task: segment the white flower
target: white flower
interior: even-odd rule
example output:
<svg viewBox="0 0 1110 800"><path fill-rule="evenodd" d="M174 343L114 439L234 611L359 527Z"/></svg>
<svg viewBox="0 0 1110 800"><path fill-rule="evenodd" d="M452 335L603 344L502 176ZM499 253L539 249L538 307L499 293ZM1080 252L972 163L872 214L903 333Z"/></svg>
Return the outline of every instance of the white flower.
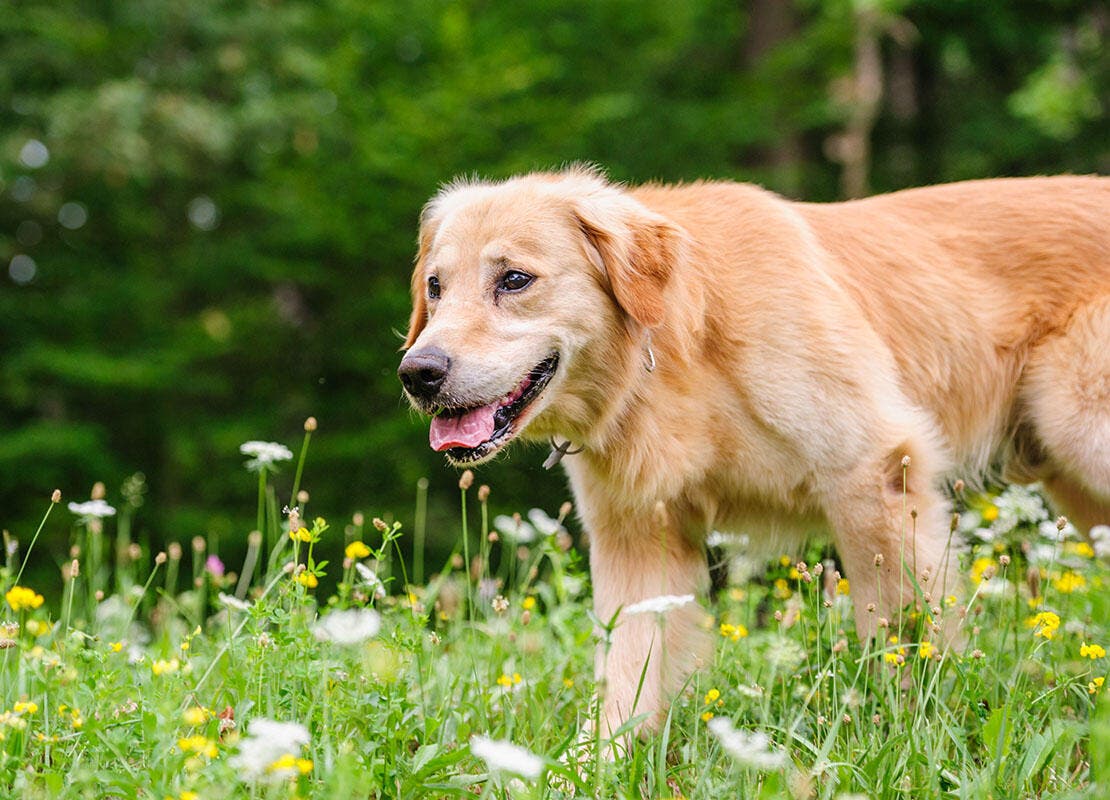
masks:
<svg viewBox="0 0 1110 800"><path fill-rule="evenodd" d="M84 518L94 518L99 519L116 515L116 509L108 504L103 499L97 499L80 503L72 502L68 502L68 509L72 512Z"/></svg>
<svg viewBox="0 0 1110 800"><path fill-rule="evenodd" d="M762 687L758 685L749 686L741 684L736 687L737 691L742 695L748 698L753 699L762 698L764 691Z"/></svg>
<svg viewBox="0 0 1110 800"><path fill-rule="evenodd" d="M289 755L299 756L303 747L309 743L310 737L307 729L301 724L294 722L281 722L263 718L252 719L247 728L247 734L240 743L239 752L232 760L233 765L240 770L247 779L256 780L267 776L269 768L282 756Z"/></svg>
<svg viewBox="0 0 1110 800"><path fill-rule="evenodd" d="M363 583L371 590L372 595L376 598L384 598L386 594L385 588L383 583L373 570L361 562L356 562L354 566L356 571L362 579Z"/></svg>
<svg viewBox="0 0 1110 800"><path fill-rule="evenodd" d="M251 460L246 463L248 470L255 471L267 467L277 462L293 459L293 453L285 446L277 442L248 441L240 446L240 451L243 455L252 456Z"/></svg>
<svg viewBox="0 0 1110 800"><path fill-rule="evenodd" d="M358 609L336 610L319 619L312 630L319 641L330 641L339 644L357 644L376 635L381 627L380 615L374 609Z"/></svg>
<svg viewBox="0 0 1110 800"><path fill-rule="evenodd" d="M539 533L545 536L553 535L565 529L556 519L550 517L542 509L534 508L528 512L528 519Z"/></svg>
<svg viewBox="0 0 1110 800"><path fill-rule="evenodd" d="M1011 529L1019 522L1037 523L1048 518L1048 513L1041 495L1035 489L1014 484L1006 488L1000 496L995 499L994 504L999 509L999 517L992 526L996 531L1004 533Z"/></svg>
<svg viewBox="0 0 1110 800"><path fill-rule="evenodd" d="M772 747L768 736L762 732L747 733L737 730L729 719L722 717L713 717L707 724L708 729L719 741L723 749L741 764L765 771L780 769L785 765L787 760L785 752Z"/></svg>
<svg viewBox="0 0 1110 800"><path fill-rule="evenodd" d="M1058 529L1055 521L1045 520L1039 524L1038 529L1042 537L1054 542L1061 542L1069 538L1074 538L1078 536L1078 531L1072 523L1068 522L1062 530Z"/></svg>
<svg viewBox="0 0 1110 800"><path fill-rule="evenodd" d="M528 544L534 542L538 534L531 524L525 521L516 519L507 515L497 515L493 521L494 528L503 536L519 544Z"/></svg>
<svg viewBox="0 0 1110 800"><path fill-rule="evenodd" d="M1091 528L1089 532L1089 536L1092 542L1094 550L1097 556L1102 557L1110 556L1110 525L1096 525Z"/></svg>
<svg viewBox="0 0 1110 800"><path fill-rule="evenodd" d="M694 602L696 597L692 594L684 595L661 595L643 600L625 608L623 614L632 615L646 613L655 613L662 614L675 609L683 607Z"/></svg>
<svg viewBox="0 0 1110 800"><path fill-rule="evenodd" d="M218 600L228 608L241 611L248 611L252 607L250 603L242 600L232 595L221 592L218 595Z"/></svg>
<svg viewBox="0 0 1110 800"><path fill-rule="evenodd" d="M488 769L492 772L505 772L531 779L539 778L543 768L542 759L526 749L506 741L493 740L485 736L471 737L470 744L471 753L486 762Z"/></svg>

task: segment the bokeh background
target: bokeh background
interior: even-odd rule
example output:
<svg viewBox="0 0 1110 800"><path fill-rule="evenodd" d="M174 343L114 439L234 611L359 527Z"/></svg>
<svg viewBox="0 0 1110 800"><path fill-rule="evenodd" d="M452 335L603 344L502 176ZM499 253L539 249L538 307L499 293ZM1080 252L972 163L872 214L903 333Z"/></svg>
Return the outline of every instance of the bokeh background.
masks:
<svg viewBox="0 0 1110 800"><path fill-rule="evenodd" d="M395 376L419 209L440 183L464 172L495 177L584 159L624 181L724 178L758 182L791 198L825 201L941 181L1006 175L1110 172L1108 6L1101 0L565 0L389 0L13 0L0 12L0 525L26 542L55 487L76 501L102 480L114 505L128 476L145 474L145 500L133 523L150 545L211 534L232 551L254 524L256 483L237 447L248 439L277 440L297 449L306 416L319 418L304 477L313 513L340 520L355 511L410 520L417 479L429 477L430 547L444 549L457 536L457 478L427 446L426 424L405 408ZM511 458L480 469L496 510L555 509L568 495L561 476L542 471L543 450L516 450ZM73 518L62 507L50 518L38 562L45 569L63 560ZM290 466L276 482L292 483Z"/></svg>

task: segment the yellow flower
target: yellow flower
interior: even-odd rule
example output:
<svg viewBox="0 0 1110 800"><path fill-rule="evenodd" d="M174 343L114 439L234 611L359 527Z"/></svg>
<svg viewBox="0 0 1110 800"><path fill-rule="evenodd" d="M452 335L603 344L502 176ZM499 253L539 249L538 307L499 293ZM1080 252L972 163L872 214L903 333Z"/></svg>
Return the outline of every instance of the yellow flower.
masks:
<svg viewBox="0 0 1110 800"><path fill-rule="evenodd" d="M209 759L214 759L218 753L218 749L215 742L202 735L195 735L193 736L179 738L177 744L179 749L184 753L195 753L204 755Z"/></svg>
<svg viewBox="0 0 1110 800"><path fill-rule="evenodd" d="M296 576L296 581L307 588L316 588L318 585L318 579L316 575L309 571L305 571Z"/></svg>
<svg viewBox="0 0 1110 800"><path fill-rule="evenodd" d="M947 595L944 599L945 605L949 607L956 605L957 599L955 595Z"/></svg>
<svg viewBox="0 0 1110 800"><path fill-rule="evenodd" d="M44 598L28 587L14 586L5 594L5 599L14 612L18 612L24 610L37 609L43 604Z"/></svg>
<svg viewBox="0 0 1110 800"><path fill-rule="evenodd" d="M704 704L709 705L715 702L720 698L720 691L714 688L708 691L705 696L704 700Z"/></svg>
<svg viewBox="0 0 1110 800"><path fill-rule="evenodd" d="M986 571L991 568L997 569L997 564L992 558L979 557L973 563L971 569L971 578L973 583L977 584L981 582Z"/></svg>
<svg viewBox="0 0 1110 800"><path fill-rule="evenodd" d="M746 638L749 634L748 629L743 625L733 625L729 623L721 623L719 629L722 637L737 641L741 638Z"/></svg>
<svg viewBox="0 0 1110 800"><path fill-rule="evenodd" d="M507 688L511 687L512 683L511 677L506 674L502 674L497 678L496 683L500 686Z"/></svg>
<svg viewBox="0 0 1110 800"><path fill-rule="evenodd" d="M1088 688L1089 694L1095 694L1103 685L1105 680L1104 677L1096 677L1088 684Z"/></svg>
<svg viewBox="0 0 1110 800"><path fill-rule="evenodd" d="M1053 586L1060 592L1064 594L1069 594L1086 588L1086 579L1081 575L1077 573L1068 571L1053 580Z"/></svg>
<svg viewBox="0 0 1110 800"><path fill-rule="evenodd" d="M354 541L347 545L345 552L346 557L351 560L355 560L367 557L371 554L371 550L361 541Z"/></svg>
<svg viewBox="0 0 1110 800"><path fill-rule="evenodd" d="M782 578L777 578L774 583L774 596L779 599L788 599L793 594L786 579Z"/></svg>
<svg viewBox="0 0 1110 800"><path fill-rule="evenodd" d="M294 540L299 540L305 542L311 541L311 533L307 528L302 526L298 530L289 532L289 537Z"/></svg>
<svg viewBox="0 0 1110 800"><path fill-rule="evenodd" d="M1092 558L1096 555L1091 545L1086 542L1079 542L1075 543L1069 542L1065 544L1065 552L1077 555L1086 558Z"/></svg>
<svg viewBox="0 0 1110 800"><path fill-rule="evenodd" d="M790 566L792 561L791 557L787 555L781 555L779 561L781 566L786 567Z"/></svg>
<svg viewBox="0 0 1110 800"><path fill-rule="evenodd" d="M198 800L198 794L193 791L186 790L181 792L179 796L179 800Z"/></svg>
<svg viewBox="0 0 1110 800"><path fill-rule="evenodd" d="M50 631L50 625L44 622L32 619L26 621L24 628L29 635L36 637L44 634Z"/></svg>
<svg viewBox="0 0 1110 800"><path fill-rule="evenodd" d="M182 715L185 724L194 727L202 725L210 718L210 713L207 709L198 706L194 706L185 710Z"/></svg>
<svg viewBox="0 0 1110 800"><path fill-rule="evenodd" d="M39 709L38 705L31 701L17 701L13 707L13 711L18 714L28 713L29 714L35 714Z"/></svg>
<svg viewBox="0 0 1110 800"><path fill-rule="evenodd" d="M172 658L168 660L157 659L151 663L152 673L156 676L177 672L180 667L180 663L177 658Z"/></svg>
<svg viewBox="0 0 1110 800"><path fill-rule="evenodd" d="M703 722L707 722L712 719L716 715L711 711L706 711L701 714L701 718Z"/></svg>
<svg viewBox="0 0 1110 800"><path fill-rule="evenodd" d="M842 578L838 580L836 588L836 593L840 595L849 595L850 591L850 585L848 579Z"/></svg>
<svg viewBox="0 0 1110 800"><path fill-rule="evenodd" d="M1026 620L1026 626L1034 629L1034 636L1048 639L1052 639L1061 622L1059 616L1053 612L1047 611L1042 611L1031 617Z"/></svg>
<svg viewBox="0 0 1110 800"><path fill-rule="evenodd" d="M1097 644L1090 645L1083 643L1080 649L1080 656L1094 660L1106 657L1106 650L1101 646Z"/></svg>
<svg viewBox="0 0 1110 800"><path fill-rule="evenodd" d="M531 610L535 608L536 602L535 597L531 596L528 596L523 599L522 604L522 608L525 610Z"/></svg>
<svg viewBox="0 0 1110 800"><path fill-rule="evenodd" d="M992 522L997 519L999 515L999 508L993 504L989 504L982 512L981 514L983 521Z"/></svg>
<svg viewBox="0 0 1110 800"><path fill-rule="evenodd" d="M267 769L270 772L285 772L294 774L298 772L303 775L310 773L313 768L313 763L310 759L298 758L291 754L287 753L271 763Z"/></svg>
<svg viewBox="0 0 1110 800"><path fill-rule="evenodd" d="M934 647L930 641L924 641L919 644L918 653L919 657L923 659L928 659L933 655Z"/></svg>
<svg viewBox="0 0 1110 800"><path fill-rule="evenodd" d="M123 648L123 641L118 641L116 642L110 642L108 646L111 652L115 653L119 653Z"/></svg>
<svg viewBox="0 0 1110 800"><path fill-rule="evenodd" d="M796 567L791 567L788 576L790 580L796 581L800 579L801 574Z"/></svg>
<svg viewBox="0 0 1110 800"><path fill-rule="evenodd" d="M573 679L569 678L563 678L563 684L565 688L570 689L574 687L575 683Z"/></svg>

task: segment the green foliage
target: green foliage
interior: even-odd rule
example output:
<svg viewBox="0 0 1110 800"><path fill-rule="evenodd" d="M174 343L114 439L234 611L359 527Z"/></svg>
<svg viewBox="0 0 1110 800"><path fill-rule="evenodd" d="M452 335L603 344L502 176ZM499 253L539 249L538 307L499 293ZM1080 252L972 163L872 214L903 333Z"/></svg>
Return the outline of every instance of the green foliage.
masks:
<svg viewBox="0 0 1110 800"><path fill-rule="evenodd" d="M0 498L7 528L24 535L34 516L33 501L58 486L71 498L103 479L111 492L136 468L146 473L155 499L145 523L150 537L243 533L251 519L238 513L239 488L225 480L240 442L259 435L287 439L310 413L322 423L310 492L327 506L343 513L407 507L417 478L433 475L430 538L442 551L449 518L441 459L424 446L424 424L404 409L394 373L419 208L440 182L463 172L497 176L579 160L598 161L620 180L719 178L751 179L806 200L836 199L839 170L827 147L853 105L844 89L860 12L880 12L888 90L873 132L872 189L999 174L1107 169L1105 18L1095 2L826 2L625 0L501 3L159 0L17 0L0 19L0 98L0 382ZM563 495L562 481L539 470L539 453L520 453L482 474L520 503L555 505Z"/></svg>

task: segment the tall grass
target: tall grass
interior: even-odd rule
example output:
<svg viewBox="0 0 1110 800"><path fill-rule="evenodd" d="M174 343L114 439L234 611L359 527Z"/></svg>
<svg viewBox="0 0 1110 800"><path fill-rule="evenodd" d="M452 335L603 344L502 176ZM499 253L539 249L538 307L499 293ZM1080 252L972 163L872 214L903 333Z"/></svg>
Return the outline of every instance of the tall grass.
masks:
<svg viewBox="0 0 1110 800"><path fill-rule="evenodd" d="M291 504L279 509L274 483L277 461L257 465L257 528L240 575L219 560L218 545L201 537L152 555L129 538L136 493L132 485L115 511L77 506L58 607L51 607L19 577L28 559L47 557L10 539L0 581L5 596L0 637L0 797L337 798L434 797L940 798L1105 797L1110 790L1110 714L1103 685L1110 620L1110 575L1089 544L1054 524L1037 496L1017 490L968 498L962 522L971 543L961 568L967 583L947 597L927 598L899 630L891 622L881 640L861 645L853 632L851 588L819 550L784 554L757 580L730 586L706 606L706 624L718 635L715 662L691 678L659 733L611 749L587 732L596 709L592 662L601 624L591 616L584 562L565 527L566 506L555 515L489 519L489 488L462 483L460 501L480 504L481 531L461 531L457 554L425 581L423 563L410 573L399 544L409 534L400 523L325 520ZM945 651L934 630L949 623L963 630L964 645ZM340 578L334 595L319 596L325 575ZM311 431L307 432L296 467L298 484ZM736 573L749 571L739 550ZM424 487L416 515L423 525Z"/></svg>

